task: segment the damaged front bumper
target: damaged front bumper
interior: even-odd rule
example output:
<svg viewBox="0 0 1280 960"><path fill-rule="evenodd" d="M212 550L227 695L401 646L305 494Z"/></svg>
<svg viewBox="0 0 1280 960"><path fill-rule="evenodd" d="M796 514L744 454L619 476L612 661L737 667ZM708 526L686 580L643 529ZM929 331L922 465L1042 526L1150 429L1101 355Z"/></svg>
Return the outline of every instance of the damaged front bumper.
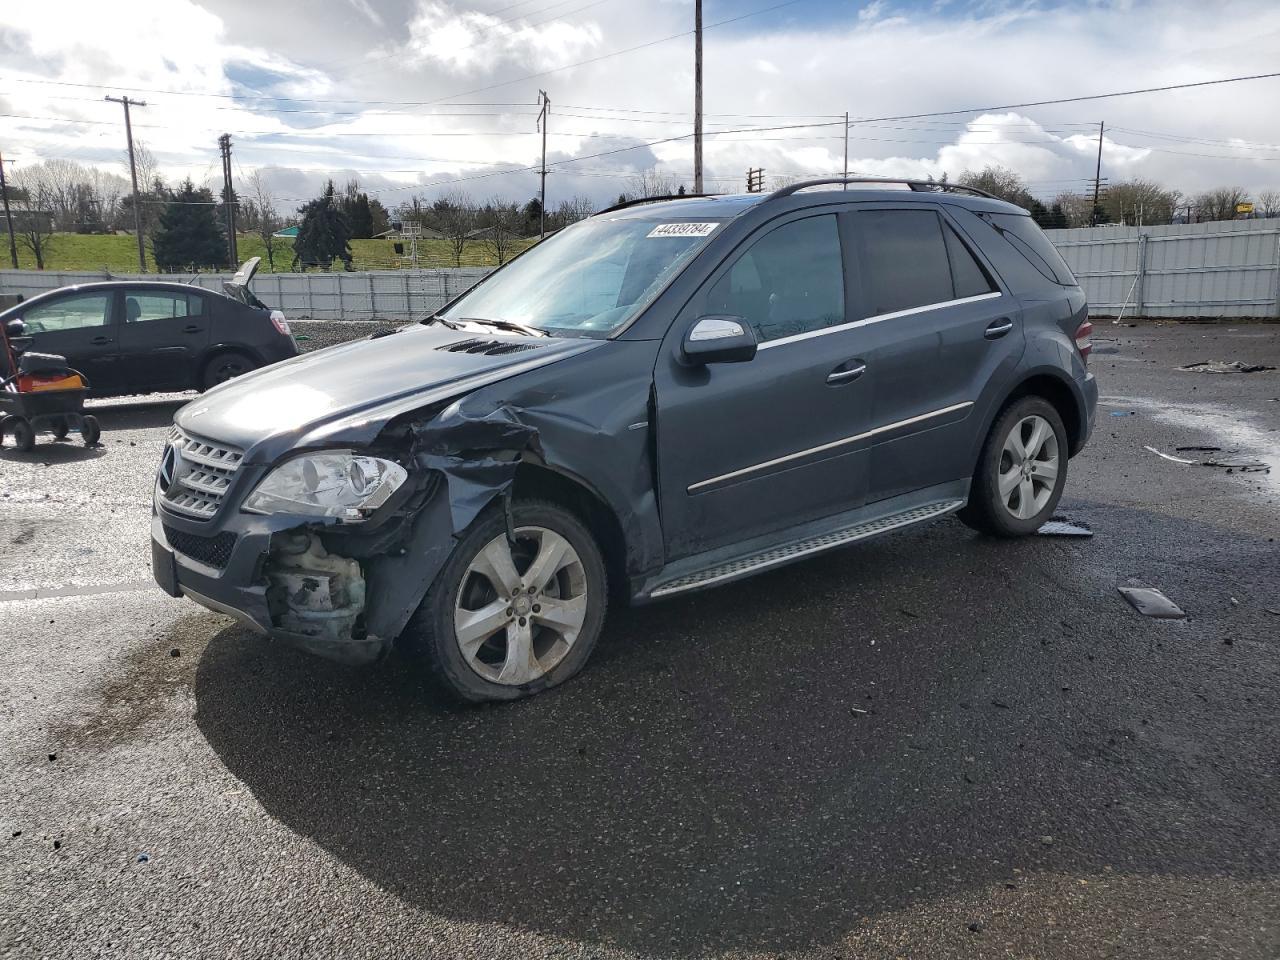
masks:
<svg viewBox="0 0 1280 960"><path fill-rule="evenodd" d="M211 610L230 615L270 638L326 658L350 664L370 663L386 653L405 626L453 545L447 499L430 496L413 514L392 517L378 529L367 530L309 521L285 515L265 516L230 511L215 524L193 523L157 507L152 516L152 567L155 580L170 596L186 597Z"/></svg>

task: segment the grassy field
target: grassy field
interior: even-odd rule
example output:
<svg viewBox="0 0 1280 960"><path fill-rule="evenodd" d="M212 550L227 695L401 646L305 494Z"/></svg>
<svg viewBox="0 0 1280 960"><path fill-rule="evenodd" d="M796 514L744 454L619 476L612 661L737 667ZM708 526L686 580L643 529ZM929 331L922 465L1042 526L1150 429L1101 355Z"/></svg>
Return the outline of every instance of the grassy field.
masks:
<svg viewBox="0 0 1280 960"><path fill-rule="evenodd" d="M129 235L98 235L54 234L45 257L46 270L104 270L113 273L137 272L137 254L135 239ZM352 240L353 268L359 270L385 270L402 268L400 258L396 255L390 239ZM419 267L451 267L455 265L450 244L444 240L422 240L418 242ZM238 249L241 262L253 256L262 256L261 272L271 272L260 238L242 234L238 239ZM468 241L462 257L462 266L490 266L496 263L482 242ZM292 241L280 241L275 252L275 272L290 272L292 258ZM19 244L19 264L22 269L35 269L35 258ZM155 270L149 249L147 255L148 271ZM519 245L521 250L532 241ZM341 269L340 261L334 263Z"/></svg>

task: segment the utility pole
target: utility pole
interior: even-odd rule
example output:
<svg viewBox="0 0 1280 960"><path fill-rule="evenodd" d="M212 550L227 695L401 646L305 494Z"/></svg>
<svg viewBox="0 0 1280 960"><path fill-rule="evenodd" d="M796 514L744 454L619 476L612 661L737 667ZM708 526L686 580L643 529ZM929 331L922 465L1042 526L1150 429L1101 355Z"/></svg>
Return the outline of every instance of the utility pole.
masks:
<svg viewBox="0 0 1280 960"><path fill-rule="evenodd" d="M226 228L229 260L232 267L238 265L238 253L235 218L235 201L232 176L231 143L230 134L223 133L218 139L222 159L224 184L223 191L225 224Z"/></svg>
<svg viewBox="0 0 1280 960"><path fill-rule="evenodd" d="M537 127L542 133L542 155L540 176L541 180L540 193L540 238L545 237L546 213L546 178L547 174L546 159L547 129L550 103L549 98L544 90L539 90L541 109L538 116Z"/></svg>
<svg viewBox="0 0 1280 960"><path fill-rule="evenodd" d="M849 114L846 110L844 120L844 162L843 175L846 182L849 176L848 154L849 138ZM842 184L842 190L848 190L847 183Z"/></svg>
<svg viewBox="0 0 1280 960"><path fill-rule="evenodd" d="M0 156L0 195L3 199L3 208L6 221L10 254L13 269L18 269L19 265L12 218L10 208L2 156Z"/></svg>
<svg viewBox="0 0 1280 960"><path fill-rule="evenodd" d="M141 225L140 200L138 187L134 146L131 129L130 106L147 107L147 102L138 100L132 100L127 96L119 97L105 96L105 101L123 104L126 129L132 186L132 198L140 273L146 273L146 267L144 243Z"/></svg>
<svg viewBox="0 0 1280 960"><path fill-rule="evenodd" d="M703 178L703 40L702 0L695 0L695 92L694 115L694 194L704 193Z"/></svg>
<svg viewBox="0 0 1280 960"><path fill-rule="evenodd" d="M1098 149L1095 176L1093 203L1090 222L1092 227L1098 224L1098 214L1100 198L1100 175L1105 122L1101 121L1099 128Z"/></svg>

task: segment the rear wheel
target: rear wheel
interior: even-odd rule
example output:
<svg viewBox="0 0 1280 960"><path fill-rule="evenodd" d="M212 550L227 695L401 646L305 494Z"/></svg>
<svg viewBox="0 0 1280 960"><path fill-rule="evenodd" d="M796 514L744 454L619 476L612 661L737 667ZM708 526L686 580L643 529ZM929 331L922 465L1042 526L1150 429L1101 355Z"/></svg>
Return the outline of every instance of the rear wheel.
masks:
<svg viewBox="0 0 1280 960"><path fill-rule="evenodd" d="M251 359L243 354L231 351L226 351L213 355L205 365L202 377L202 389L207 390L219 384L249 372L256 368L257 364Z"/></svg>
<svg viewBox="0 0 1280 960"><path fill-rule="evenodd" d="M30 422L25 417L15 417L10 420L8 425L13 437L16 449L23 452L30 452L35 446L35 432Z"/></svg>
<svg viewBox="0 0 1280 960"><path fill-rule="evenodd" d="M975 529L997 536L1014 537L1034 533L1052 514L1058 503L1066 480L1068 440L1062 421L1054 407L1041 397L1031 396L1019 399L1006 408L996 420L985 442L971 486L969 502L959 515L964 522Z"/></svg>
<svg viewBox="0 0 1280 960"><path fill-rule="evenodd" d="M51 426L50 431L56 440L65 440L70 431L70 426L68 422L65 418L58 418Z"/></svg>
<svg viewBox="0 0 1280 960"><path fill-rule="evenodd" d="M602 629L607 599L606 573L601 552L590 533L572 513L557 505L542 501L518 501L512 505L515 541L509 543L505 516L499 508L486 511L464 535L432 585L405 633L435 683L454 698L471 702L511 700L541 692L574 676L589 657Z"/></svg>

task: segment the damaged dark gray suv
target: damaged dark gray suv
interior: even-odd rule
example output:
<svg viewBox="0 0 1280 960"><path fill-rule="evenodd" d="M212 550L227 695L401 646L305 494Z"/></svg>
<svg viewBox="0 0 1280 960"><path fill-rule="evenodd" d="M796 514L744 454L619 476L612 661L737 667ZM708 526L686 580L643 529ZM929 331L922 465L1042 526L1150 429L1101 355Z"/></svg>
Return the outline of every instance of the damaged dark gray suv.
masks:
<svg viewBox="0 0 1280 960"><path fill-rule="evenodd" d="M970 526L1001 537L1031 534L1052 513L1064 486L1069 458L1081 450L1093 427L1098 388L1086 365L1090 346L1085 298L1068 268L1025 211L973 190L914 182L824 180L795 184L769 195L671 199L615 207L564 230L520 256L423 323L287 361L213 389L178 412L156 479L152 530L154 577L168 593L238 617L272 637L345 662L371 661L400 642L449 693L469 701L513 699L557 685L581 669L601 633L609 598L641 603L734 580L954 511Z"/></svg>

